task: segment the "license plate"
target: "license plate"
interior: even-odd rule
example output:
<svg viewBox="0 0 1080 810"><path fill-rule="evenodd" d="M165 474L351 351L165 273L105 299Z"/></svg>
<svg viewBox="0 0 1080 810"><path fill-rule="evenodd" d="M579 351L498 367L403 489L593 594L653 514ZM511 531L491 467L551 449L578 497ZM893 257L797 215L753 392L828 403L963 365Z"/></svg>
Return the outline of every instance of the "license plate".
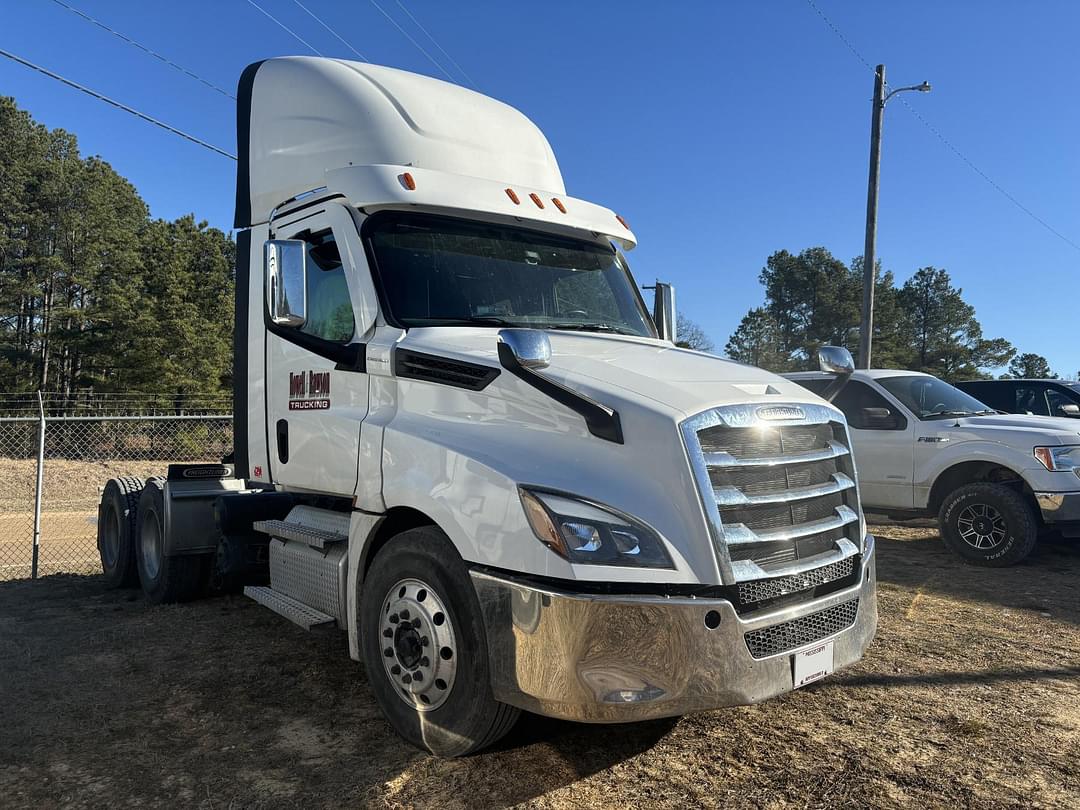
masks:
<svg viewBox="0 0 1080 810"><path fill-rule="evenodd" d="M793 655L793 682L794 688L799 688L829 675L833 670L833 641L829 641Z"/></svg>

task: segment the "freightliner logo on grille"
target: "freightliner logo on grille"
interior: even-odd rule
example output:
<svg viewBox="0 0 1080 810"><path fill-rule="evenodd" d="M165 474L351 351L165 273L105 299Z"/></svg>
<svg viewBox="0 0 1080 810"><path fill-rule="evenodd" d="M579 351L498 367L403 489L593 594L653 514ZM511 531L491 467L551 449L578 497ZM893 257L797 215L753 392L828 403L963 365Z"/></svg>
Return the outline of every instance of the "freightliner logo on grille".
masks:
<svg viewBox="0 0 1080 810"><path fill-rule="evenodd" d="M759 419L768 421L787 420L800 420L805 418L804 412L801 408L794 406L769 406L756 409L756 415Z"/></svg>

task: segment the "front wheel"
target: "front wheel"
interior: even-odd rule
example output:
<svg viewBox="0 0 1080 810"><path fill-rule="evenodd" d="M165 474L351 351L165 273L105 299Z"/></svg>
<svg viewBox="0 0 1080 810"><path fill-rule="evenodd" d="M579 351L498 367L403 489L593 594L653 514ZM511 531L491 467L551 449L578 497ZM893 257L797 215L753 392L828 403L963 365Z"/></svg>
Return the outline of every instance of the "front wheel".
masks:
<svg viewBox="0 0 1080 810"><path fill-rule="evenodd" d="M950 549L969 563L990 567L1003 567L1019 563L1029 555L1036 544L1038 527L1032 509L1019 492L1001 484L985 483L973 483L959 488L946 497L939 513L939 523L943 540Z"/></svg>
<svg viewBox="0 0 1080 810"><path fill-rule="evenodd" d="M398 733L411 744L445 758L469 754L494 743L512 728L520 710L496 701L491 691L487 648L480 607L466 567L446 535L435 527L421 527L398 534L379 551L364 580L360 603L359 625L362 656L369 682L382 711Z"/></svg>

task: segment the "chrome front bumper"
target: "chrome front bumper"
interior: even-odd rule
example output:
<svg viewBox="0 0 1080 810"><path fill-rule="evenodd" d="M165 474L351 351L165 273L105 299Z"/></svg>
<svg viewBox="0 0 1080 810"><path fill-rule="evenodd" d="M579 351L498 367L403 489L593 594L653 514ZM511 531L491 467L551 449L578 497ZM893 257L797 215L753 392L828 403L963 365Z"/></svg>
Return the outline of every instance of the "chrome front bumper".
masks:
<svg viewBox="0 0 1080 810"><path fill-rule="evenodd" d="M1049 524L1072 523L1080 523L1080 492L1035 492L1035 497L1041 511L1044 521Z"/></svg>
<svg viewBox="0 0 1080 810"><path fill-rule="evenodd" d="M728 600L681 597L584 595L539 588L474 570L472 577L484 615L493 691L497 700L543 715L584 722L628 722L758 702L793 689L792 653L834 640L834 670L858 661L875 635L877 620L874 538L869 535L858 583L812 602L741 618ZM855 622L845 629L766 657L753 658L744 635L827 611L859 599ZM706 627L706 615L714 610L721 618L714 630Z"/></svg>

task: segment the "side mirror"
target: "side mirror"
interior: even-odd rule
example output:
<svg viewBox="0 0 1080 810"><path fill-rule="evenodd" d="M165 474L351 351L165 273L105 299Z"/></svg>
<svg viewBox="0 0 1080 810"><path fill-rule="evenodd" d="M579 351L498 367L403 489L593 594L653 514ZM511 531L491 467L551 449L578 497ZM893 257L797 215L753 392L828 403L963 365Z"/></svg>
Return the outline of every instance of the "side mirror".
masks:
<svg viewBox="0 0 1080 810"><path fill-rule="evenodd" d="M834 378L820 395L831 403L847 383L855 367L853 357L846 348L835 346L822 346L818 352L818 359L820 370L835 375L835 380Z"/></svg>
<svg viewBox="0 0 1080 810"><path fill-rule="evenodd" d="M860 409L860 414L862 418L862 422L865 427L871 429L890 429L896 426L896 420L894 414L889 408L883 407L866 407Z"/></svg>
<svg viewBox="0 0 1080 810"><path fill-rule="evenodd" d="M1069 403L1058 406L1059 416L1071 418L1080 418L1080 405Z"/></svg>
<svg viewBox="0 0 1080 810"><path fill-rule="evenodd" d="M654 296L653 319L660 338L674 343L677 339L675 300L675 290L673 285L657 281L653 288Z"/></svg>
<svg viewBox="0 0 1080 810"><path fill-rule="evenodd" d="M542 369L550 365L551 353L551 347L548 335L542 331L530 329L504 329L499 331L498 336L499 342L508 348L519 365L528 369Z"/></svg>
<svg viewBox="0 0 1080 810"><path fill-rule="evenodd" d="M271 323L293 327L303 326L306 321L306 266L307 244L301 240L269 240L264 245L264 267L267 305Z"/></svg>

